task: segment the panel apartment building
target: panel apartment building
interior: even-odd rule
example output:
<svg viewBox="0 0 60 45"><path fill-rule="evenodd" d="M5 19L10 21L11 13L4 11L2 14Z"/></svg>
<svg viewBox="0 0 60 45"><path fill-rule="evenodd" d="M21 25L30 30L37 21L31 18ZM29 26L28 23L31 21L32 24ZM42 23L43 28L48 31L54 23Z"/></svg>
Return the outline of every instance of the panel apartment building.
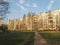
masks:
<svg viewBox="0 0 60 45"><path fill-rule="evenodd" d="M0 17L0 26L2 26L3 22L3 21Z"/></svg>
<svg viewBox="0 0 60 45"><path fill-rule="evenodd" d="M29 13L28 14L26 17L24 14L24 17L19 19L9 20L8 21L8 30L14 30L12 31L16 30L15 31L28 30L59 30L60 28L60 10L58 9L59 10L50 11L43 13L37 14L37 15Z"/></svg>

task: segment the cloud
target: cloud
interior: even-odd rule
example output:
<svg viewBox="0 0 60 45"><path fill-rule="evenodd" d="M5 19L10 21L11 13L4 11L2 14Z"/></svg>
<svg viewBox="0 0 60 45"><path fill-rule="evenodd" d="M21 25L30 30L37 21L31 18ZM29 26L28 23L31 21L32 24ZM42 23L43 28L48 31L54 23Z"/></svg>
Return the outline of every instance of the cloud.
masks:
<svg viewBox="0 0 60 45"><path fill-rule="evenodd" d="M2 0L5 2L9 2L9 0Z"/></svg>
<svg viewBox="0 0 60 45"><path fill-rule="evenodd" d="M18 3L15 4L23 11L26 11L26 7L25 9L24 5L21 5Z"/></svg>
<svg viewBox="0 0 60 45"><path fill-rule="evenodd" d="M24 6L21 5L20 8L24 10L25 9Z"/></svg>
<svg viewBox="0 0 60 45"><path fill-rule="evenodd" d="M54 0L51 0L49 6L48 5L48 10L50 10L54 2Z"/></svg>
<svg viewBox="0 0 60 45"><path fill-rule="evenodd" d="M25 1L24 0L20 0L20 4L23 4Z"/></svg>
<svg viewBox="0 0 60 45"><path fill-rule="evenodd" d="M19 7L23 10L25 10L25 7L22 5Z"/></svg>
<svg viewBox="0 0 60 45"><path fill-rule="evenodd" d="M29 7L30 7L30 4L27 3L26 6Z"/></svg>
<svg viewBox="0 0 60 45"><path fill-rule="evenodd" d="M54 0L52 0L51 3L54 3Z"/></svg>
<svg viewBox="0 0 60 45"><path fill-rule="evenodd" d="M18 3L15 4L18 6L20 6L20 4Z"/></svg>
<svg viewBox="0 0 60 45"><path fill-rule="evenodd" d="M36 3L34 3L33 2L32 7L38 7Z"/></svg>

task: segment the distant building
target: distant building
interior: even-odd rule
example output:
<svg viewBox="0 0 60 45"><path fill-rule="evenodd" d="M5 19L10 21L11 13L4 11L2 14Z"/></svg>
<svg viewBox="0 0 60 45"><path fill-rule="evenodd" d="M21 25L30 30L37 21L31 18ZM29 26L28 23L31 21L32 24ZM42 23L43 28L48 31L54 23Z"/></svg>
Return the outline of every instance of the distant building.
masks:
<svg viewBox="0 0 60 45"><path fill-rule="evenodd" d="M8 30L14 30L14 20L9 20L8 23Z"/></svg>
<svg viewBox="0 0 60 45"><path fill-rule="evenodd" d="M37 15L29 13L28 12L28 16L24 16L23 18L11 20L8 21L8 30L14 30L18 31L25 30L59 30L60 28L60 10L54 10L56 11L51 11L53 12L49 11L44 13L37 14Z"/></svg>
<svg viewBox="0 0 60 45"><path fill-rule="evenodd" d="M0 17L0 27L3 23L3 21Z"/></svg>

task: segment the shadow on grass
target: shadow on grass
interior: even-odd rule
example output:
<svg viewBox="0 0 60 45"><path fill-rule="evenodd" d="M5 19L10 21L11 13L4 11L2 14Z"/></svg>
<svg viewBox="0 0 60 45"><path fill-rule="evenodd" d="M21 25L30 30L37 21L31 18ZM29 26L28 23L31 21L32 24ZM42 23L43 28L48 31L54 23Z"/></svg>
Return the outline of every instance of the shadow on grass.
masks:
<svg viewBox="0 0 60 45"><path fill-rule="evenodd" d="M8 32L10 33L6 33L0 34L0 45L29 45L27 44L31 45L29 44L33 45L33 43L34 33L32 32Z"/></svg>

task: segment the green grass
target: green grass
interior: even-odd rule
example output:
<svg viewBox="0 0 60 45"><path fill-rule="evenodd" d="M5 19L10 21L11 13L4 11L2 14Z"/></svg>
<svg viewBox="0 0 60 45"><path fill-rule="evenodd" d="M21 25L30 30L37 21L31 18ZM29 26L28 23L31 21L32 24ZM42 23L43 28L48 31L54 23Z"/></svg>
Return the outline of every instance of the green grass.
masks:
<svg viewBox="0 0 60 45"><path fill-rule="evenodd" d="M43 31L39 33L52 45L60 45L60 32L52 31Z"/></svg>
<svg viewBox="0 0 60 45"><path fill-rule="evenodd" d="M7 33L0 33L0 45L33 45L34 43L34 32L11 32Z"/></svg>
<svg viewBox="0 0 60 45"><path fill-rule="evenodd" d="M20 32L14 32L4 33L0 33L0 45L34 45L34 36L35 36L33 31L28 32L30 31L22 31ZM52 45L60 45L60 32L56 31L58 32L54 31L39 31L40 35L42 35L48 42L49 43Z"/></svg>

